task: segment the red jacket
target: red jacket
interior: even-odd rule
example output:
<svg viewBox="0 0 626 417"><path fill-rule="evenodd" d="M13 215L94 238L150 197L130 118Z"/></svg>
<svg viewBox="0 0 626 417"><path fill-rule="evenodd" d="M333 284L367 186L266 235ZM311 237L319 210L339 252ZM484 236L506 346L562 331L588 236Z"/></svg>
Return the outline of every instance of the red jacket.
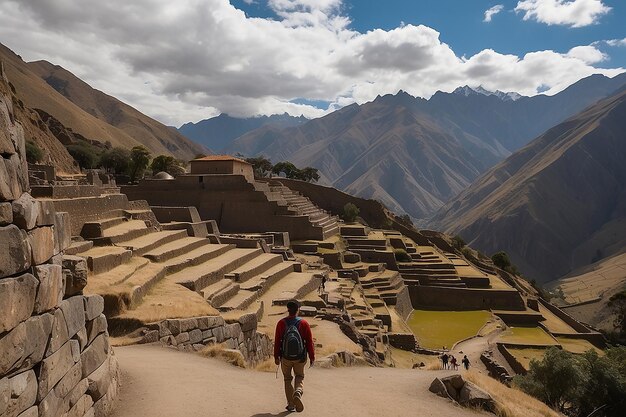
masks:
<svg viewBox="0 0 626 417"><path fill-rule="evenodd" d="M304 342L310 361L314 363L315 357L314 346L312 334L310 327L307 321L300 319L298 326L298 330ZM277 323L276 328L274 342L274 355L275 359L281 359L282 340L287 328L285 319L283 318ZM289 316L288 319L292 319L296 316Z"/></svg>

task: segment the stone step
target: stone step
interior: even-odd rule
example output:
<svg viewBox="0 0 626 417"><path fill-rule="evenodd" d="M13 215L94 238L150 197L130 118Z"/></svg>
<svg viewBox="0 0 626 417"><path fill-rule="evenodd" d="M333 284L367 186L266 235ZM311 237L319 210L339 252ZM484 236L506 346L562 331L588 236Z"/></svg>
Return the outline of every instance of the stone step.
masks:
<svg viewBox="0 0 626 417"><path fill-rule="evenodd" d="M293 282L293 287L288 290L282 291L278 297L272 300L272 304L277 305L286 305L287 302L292 299L299 299L311 292L317 290L321 282L321 276L315 274L294 272L285 276L282 280L289 282Z"/></svg>
<svg viewBox="0 0 626 417"><path fill-rule="evenodd" d="M240 289L236 294L218 307L218 310L221 311L242 310L246 308L254 302L258 297L258 293L255 291L244 290Z"/></svg>
<svg viewBox="0 0 626 417"><path fill-rule="evenodd" d="M86 239L91 239L96 238L103 237L104 231L111 228L122 224L128 221L128 219L122 216L118 217L115 217L92 221L86 222L84 224L81 231L81 236Z"/></svg>
<svg viewBox="0 0 626 417"><path fill-rule="evenodd" d="M99 274L93 275L89 277L87 286L90 287L96 288L100 287L120 284L128 279L139 270L150 264L148 259L140 257L132 257L129 261L114 268L109 271Z"/></svg>
<svg viewBox="0 0 626 417"><path fill-rule="evenodd" d="M135 256L142 256L158 247L171 242L184 238L188 236L186 230L165 230L163 231L155 232L145 236L126 241L119 242L116 246L122 246L132 250Z"/></svg>
<svg viewBox="0 0 626 417"><path fill-rule="evenodd" d="M233 282L231 279L223 278L211 284L204 288L201 292L203 296L208 302L217 294L229 287L232 286Z"/></svg>
<svg viewBox="0 0 626 417"><path fill-rule="evenodd" d="M253 291L260 291L263 293L269 289L272 285L294 271L295 266L298 262L283 262L270 268L259 275L240 285L242 289Z"/></svg>
<svg viewBox="0 0 626 417"><path fill-rule="evenodd" d="M230 280L230 284L214 295L209 299L206 300L215 308L219 308L221 306L238 293L240 289L240 285Z"/></svg>
<svg viewBox="0 0 626 417"><path fill-rule="evenodd" d="M121 224L108 228L104 230L101 237L93 238L94 244L98 246L111 245L130 240L152 233L155 229L147 227L144 221L140 220L130 220Z"/></svg>
<svg viewBox="0 0 626 417"><path fill-rule="evenodd" d="M82 252L86 252L93 247L93 242L89 240L75 240L77 241L72 241L71 245L65 249L64 254L69 255L76 255Z"/></svg>
<svg viewBox="0 0 626 417"><path fill-rule="evenodd" d="M132 252L126 249L113 246L105 246L101 247L94 247L84 252L78 253L77 255L85 258L89 269L94 275L107 272L131 259L132 255Z"/></svg>
<svg viewBox="0 0 626 417"><path fill-rule="evenodd" d="M325 226L323 229L323 238L326 239L339 233L339 228L338 224L333 225L335 226Z"/></svg>
<svg viewBox="0 0 626 417"><path fill-rule="evenodd" d="M225 252L223 247L220 254L197 264L189 265L188 269L181 268L178 272L168 276L168 280L172 280L194 291L199 291L204 289L208 286L224 278L225 274L230 272L263 253L261 249L240 249L230 245Z"/></svg>
<svg viewBox="0 0 626 417"><path fill-rule="evenodd" d="M186 254L193 251L198 248L211 245L210 241L204 238L188 237L184 237L184 238L173 241L160 246L142 255L154 262L162 263Z"/></svg>
<svg viewBox="0 0 626 417"><path fill-rule="evenodd" d="M226 277L236 282L244 282L259 274L277 264L281 263L283 259L281 255L269 254L263 253L230 273L226 274Z"/></svg>
<svg viewBox="0 0 626 417"><path fill-rule="evenodd" d="M232 250L236 246L231 244L210 244L198 248L187 253L171 259L165 262L167 266L167 271L168 275L176 274L184 269L197 266L220 256Z"/></svg>

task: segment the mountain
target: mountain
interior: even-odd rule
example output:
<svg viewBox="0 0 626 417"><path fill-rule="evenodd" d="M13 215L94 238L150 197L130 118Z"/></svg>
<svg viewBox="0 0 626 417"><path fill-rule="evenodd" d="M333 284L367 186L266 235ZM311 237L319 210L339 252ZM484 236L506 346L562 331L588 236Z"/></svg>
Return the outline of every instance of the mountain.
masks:
<svg viewBox="0 0 626 417"><path fill-rule="evenodd" d="M183 125L179 128L180 133L193 140L217 152L221 151L229 145L236 138L243 135L248 132L263 126L272 126L278 128L283 128L301 125L309 120L303 116L294 117L287 114L255 117L249 118L235 118L223 113L218 116L195 123L190 122Z"/></svg>
<svg viewBox="0 0 626 417"><path fill-rule="evenodd" d="M480 86L476 88L472 88L466 85L467 86L459 87L453 91L453 94L457 94L466 96L478 94L488 96L492 95L504 101L515 101L522 97L519 93L513 92L503 92L497 89L495 92L489 91Z"/></svg>
<svg viewBox="0 0 626 417"><path fill-rule="evenodd" d="M489 254L503 249L525 274L540 281L556 279L579 267L584 266L606 257L626 252L626 145L626 88L588 108L581 113L552 128L479 178L474 184L440 209L429 225L461 236L471 245Z"/></svg>
<svg viewBox="0 0 626 417"><path fill-rule="evenodd" d="M154 155L165 154L188 160L197 154L207 152L204 147L191 141L176 131L144 115L135 109L112 97L92 88L67 70L44 61L25 63L20 57L4 46L0 44L0 58L3 62L9 79L14 86L18 97L28 108L40 110L54 118L66 128L89 140L102 143L109 142L114 146L129 148L138 145L145 145Z"/></svg>
<svg viewBox="0 0 626 417"><path fill-rule="evenodd" d="M555 96L517 97L511 93L489 94L480 89L461 88L452 93L438 92L428 100L413 97L402 91L395 95L385 95L362 105L353 104L321 118L309 121L299 126L287 128L264 126L235 139L223 152L266 156L274 162L288 160L299 166L312 166L320 170L322 182L361 197L378 199L394 211L407 213L417 219L427 218L445 203L471 184L478 176L544 131L626 84L626 73L611 79L600 75L589 77L579 81Z"/></svg>

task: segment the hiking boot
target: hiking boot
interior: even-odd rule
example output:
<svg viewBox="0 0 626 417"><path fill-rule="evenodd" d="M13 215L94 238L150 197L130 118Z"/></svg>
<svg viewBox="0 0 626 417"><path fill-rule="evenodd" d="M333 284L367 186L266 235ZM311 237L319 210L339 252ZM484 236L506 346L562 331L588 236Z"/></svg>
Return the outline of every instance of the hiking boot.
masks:
<svg viewBox="0 0 626 417"><path fill-rule="evenodd" d="M293 398L293 402L295 406L295 410L298 412L302 412L304 409L304 405L301 398L302 396L302 392L298 390L294 393Z"/></svg>
<svg viewBox="0 0 626 417"><path fill-rule="evenodd" d="M293 405L287 405L285 409L289 412L292 412L296 410L295 406Z"/></svg>

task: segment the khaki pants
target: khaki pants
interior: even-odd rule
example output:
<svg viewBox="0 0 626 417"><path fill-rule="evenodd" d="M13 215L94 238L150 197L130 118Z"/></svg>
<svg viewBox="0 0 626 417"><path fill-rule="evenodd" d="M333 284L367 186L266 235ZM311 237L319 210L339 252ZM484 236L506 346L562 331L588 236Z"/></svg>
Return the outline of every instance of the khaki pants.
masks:
<svg viewBox="0 0 626 417"><path fill-rule="evenodd" d="M284 378L285 394L289 405L293 405L292 398L295 391L299 390L302 395L303 390L304 370L306 363L306 359L303 361L288 360L282 357L281 362L281 368ZM292 375L292 369L295 376L295 380L292 386L292 379L294 379Z"/></svg>

